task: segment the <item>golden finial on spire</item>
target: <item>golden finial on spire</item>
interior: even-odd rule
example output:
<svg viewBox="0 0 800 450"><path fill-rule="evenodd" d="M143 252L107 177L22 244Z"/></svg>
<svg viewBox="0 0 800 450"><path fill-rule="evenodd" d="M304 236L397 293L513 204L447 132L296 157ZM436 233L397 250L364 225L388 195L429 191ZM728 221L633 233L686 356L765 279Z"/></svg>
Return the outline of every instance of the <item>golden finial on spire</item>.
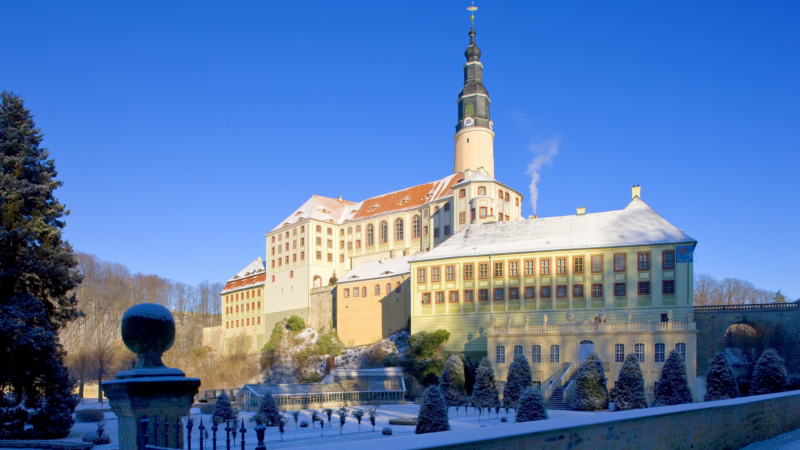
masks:
<svg viewBox="0 0 800 450"><path fill-rule="evenodd" d="M471 6L467 8L471 13L471 25L474 25L474 10L475 12L478 8L474 6L474 1Z"/></svg>

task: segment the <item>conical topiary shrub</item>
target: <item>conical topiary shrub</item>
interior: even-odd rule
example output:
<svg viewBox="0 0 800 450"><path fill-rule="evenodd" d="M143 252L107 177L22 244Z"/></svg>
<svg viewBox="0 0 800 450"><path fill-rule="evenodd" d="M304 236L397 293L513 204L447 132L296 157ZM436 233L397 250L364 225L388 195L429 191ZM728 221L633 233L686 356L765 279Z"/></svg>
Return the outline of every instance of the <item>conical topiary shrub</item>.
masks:
<svg viewBox="0 0 800 450"><path fill-rule="evenodd" d="M767 349L762 354L758 360L753 375L753 381L750 393L752 395L760 395L780 392L784 391L787 381L787 374L784 363L784 359L773 349Z"/></svg>
<svg viewBox="0 0 800 450"><path fill-rule="evenodd" d="M224 391L217 397L212 414L212 420L217 423L222 423L231 420L236 420L239 412L232 405L229 396Z"/></svg>
<svg viewBox="0 0 800 450"><path fill-rule="evenodd" d="M576 379L576 386L571 404L571 409L578 411L596 411L608 408L608 392L606 384L607 382L601 360L596 353L593 353L585 359L579 368Z"/></svg>
<svg viewBox="0 0 800 450"><path fill-rule="evenodd" d="M692 397L688 385L685 366L683 359L678 352L673 350L664 365L659 383L655 390L655 398L652 406L666 406L692 403Z"/></svg>
<svg viewBox="0 0 800 450"><path fill-rule="evenodd" d="M644 379L637 356L632 354L626 357L619 375L616 389L617 389L615 408L616 411L621 411L647 408L645 392Z"/></svg>
<svg viewBox="0 0 800 450"><path fill-rule="evenodd" d="M417 421L415 433L420 434L446 431L450 430L445 400L438 386L429 386L426 390L423 396Z"/></svg>
<svg viewBox="0 0 800 450"><path fill-rule="evenodd" d="M724 353L718 352L709 362L709 366L706 377L706 392L704 396L704 401L710 401L730 399L739 397L738 384Z"/></svg>
<svg viewBox="0 0 800 450"><path fill-rule="evenodd" d="M527 388L531 386L532 375L530 366L524 355L516 355L513 361L509 367L507 379L503 395L503 402L505 407L510 408L515 408L522 394Z"/></svg>
<svg viewBox="0 0 800 450"><path fill-rule="evenodd" d="M461 357L452 354L447 360L441 374L439 382L439 386L444 397L447 407L456 407L462 405L466 394L465 385L465 381L464 366Z"/></svg>
<svg viewBox="0 0 800 450"><path fill-rule="evenodd" d="M254 422L259 419L267 426L274 426L278 425L281 418L282 417L272 396L268 392L262 399L258 412L251 417L250 421Z"/></svg>
<svg viewBox="0 0 800 450"><path fill-rule="evenodd" d="M484 357L481 361L476 371L476 376L472 394L472 398L474 406L479 406L485 408L494 406L498 401L498 395L495 375L488 358Z"/></svg>
<svg viewBox="0 0 800 450"><path fill-rule="evenodd" d="M548 419L548 416L543 396L540 390L534 387L528 387L521 396L517 405L515 422L527 422Z"/></svg>

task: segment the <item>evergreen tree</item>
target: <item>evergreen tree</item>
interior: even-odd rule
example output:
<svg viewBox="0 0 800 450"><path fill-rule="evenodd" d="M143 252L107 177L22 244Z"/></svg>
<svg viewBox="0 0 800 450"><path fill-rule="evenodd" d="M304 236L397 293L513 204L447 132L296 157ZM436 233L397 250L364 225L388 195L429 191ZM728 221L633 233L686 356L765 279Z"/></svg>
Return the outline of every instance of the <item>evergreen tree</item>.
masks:
<svg viewBox="0 0 800 450"><path fill-rule="evenodd" d="M450 430L445 400L438 386L429 386L426 390L423 396L416 425L415 433L420 434L446 431Z"/></svg>
<svg viewBox="0 0 800 450"><path fill-rule="evenodd" d="M473 405L475 406L490 407L496 404L498 400L498 396L495 375L488 358L484 357L481 361L476 371L476 378L472 393Z"/></svg>
<svg viewBox="0 0 800 450"><path fill-rule="evenodd" d="M659 383L655 391L655 398L652 406L666 406L692 403L692 397L688 385L685 366L683 359L678 352L673 350L664 365Z"/></svg>
<svg viewBox="0 0 800 450"><path fill-rule="evenodd" d="M524 391L519 400L516 412L515 422L527 422L548 419L548 416L543 396L539 388L529 387Z"/></svg>
<svg viewBox="0 0 800 450"><path fill-rule="evenodd" d="M0 409L19 415L22 407L35 410L38 415L48 415L33 421L34 429L25 434L37 437L66 437L74 421L71 414L78 401L69 395L74 385L65 372L63 362L65 354L59 341L58 331L77 316L75 295L68 293L80 283L80 275L72 270L77 264L72 248L61 236L67 209L54 197L54 190L63 184L56 179L57 173L47 150L41 147L42 133L34 124L33 117L21 98L3 91L0 95L0 348L14 350L5 352L0 374ZM11 437L20 430L0 419L0 436Z"/></svg>
<svg viewBox="0 0 800 450"><path fill-rule="evenodd" d="M730 399L739 397L738 384L726 358L724 353L718 352L709 362L709 366L706 378L706 392L704 397L704 401L710 401Z"/></svg>
<svg viewBox="0 0 800 450"><path fill-rule="evenodd" d="M449 408L453 406L458 407L464 402L465 392L465 384L464 367L462 359L456 355L452 355L447 359L439 381L439 386L445 399L446 404Z"/></svg>
<svg viewBox="0 0 800 450"><path fill-rule="evenodd" d="M594 411L608 409L608 392L606 384L607 382L601 360L595 352L588 356L579 367L576 379L576 386L571 404L571 409L578 411Z"/></svg>
<svg viewBox="0 0 800 450"><path fill-rule="evenodd" d="M767 349L762 354L757 362L753 375L753 382L750 393L752 395L759 395L783 392L787 383L787 374L784 363L784 359L773 349Z"/></svg>
<svg viewBox="0 0 800 450"><path fill-rule="evenodd" d="M254 422L256 418L260 419L265 425L270 426L278 425L281 418L282 417L273 397L268 392L263 398L260 404L259 411L249 420Z"/></svg>
<svg viewBox="0 0 800 450"><path fill-rule="evenodd" d="M229 420L237 420L238 412L232 405L229 396L224 391L217 397L212 414L212 420L217 423L223 423Z"/></svg>
<svg viewBox="0 0 800 450"><path fill-rule="evenodd" d="M631 354L626 357L618 378L615 411L621 411L647 408L644 383L644 378L636 355Z"/></svg>
<svg viewBox="0 0 800 450"><path fill-rule="evenodd" d="M516 408L522 394L527 388L531 386L532 375L530 366L524 355L516 355L513 361L509 367L506 384L504 389L503 398L503 402L506 407Z"/></svg>

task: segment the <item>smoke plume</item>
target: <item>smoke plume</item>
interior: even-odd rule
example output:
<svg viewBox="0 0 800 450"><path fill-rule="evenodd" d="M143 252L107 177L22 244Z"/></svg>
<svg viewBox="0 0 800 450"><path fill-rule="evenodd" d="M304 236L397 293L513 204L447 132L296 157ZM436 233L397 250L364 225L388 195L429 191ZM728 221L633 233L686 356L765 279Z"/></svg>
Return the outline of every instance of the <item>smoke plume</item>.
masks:
<svg viewBox="0 0 800 450"><path fill-rule="evenodd" d="M527 167L527 174L531 176L531 183L529 187L531 196L530 199L534 214L537 212L537 203L539 191L537 186L540 180L542 169L550 166L553 160L558 154L558 139L554 139L529 145L529 149L535 155Z"/></svg>

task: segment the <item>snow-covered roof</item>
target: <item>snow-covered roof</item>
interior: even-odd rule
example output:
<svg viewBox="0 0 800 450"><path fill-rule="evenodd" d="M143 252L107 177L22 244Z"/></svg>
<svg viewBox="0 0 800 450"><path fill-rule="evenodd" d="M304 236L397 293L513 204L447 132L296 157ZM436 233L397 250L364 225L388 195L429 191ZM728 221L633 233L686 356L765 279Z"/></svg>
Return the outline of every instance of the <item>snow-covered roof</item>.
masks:
<svg viewBox="0 0 800 450"><path fill-rule="evenodd" d="M248 276L254 274L258 272L263 272L265 268L265 264L261 257L259 257L250 263L241 270L227 281L230 281Z"/></svg>
<svg viewBox="0 0 800 450"><path fill-rule="evenodd" d="M695 240L665 220L637 196L622 210L597 213L483 224L471 224L431 251L413 256L410 261L423 261L466 256L595 248L678 243L697 244Z"/></svg>
<svg viewBox="0 0 800 450"><path fill-rule="evenodd" d="M257 285L264 284L266 279L265 264L261 257L260 257L250 263L227 281L222 293L226 293L230 291L245 288L249 288Z"/></svg>
<svg viewBox="0 0 800 450"><path fill-rule="evenodd" d="M313 195L312 197L271 231L279 230L288 224L293 224L308 219L313 219L337 224L341 224L346 218L346 214L355 203L345 200L341 200L317 195Z"/></svg>
<svg viewBox="0 0 800 450"><path fill-rule="evenodd" d="M409 260L413 257L409 255L383 260L373 261L360 264L344 275L339 282L345 282L365 280L396 276L402 274L410 274L410 267Z"/></svg>

